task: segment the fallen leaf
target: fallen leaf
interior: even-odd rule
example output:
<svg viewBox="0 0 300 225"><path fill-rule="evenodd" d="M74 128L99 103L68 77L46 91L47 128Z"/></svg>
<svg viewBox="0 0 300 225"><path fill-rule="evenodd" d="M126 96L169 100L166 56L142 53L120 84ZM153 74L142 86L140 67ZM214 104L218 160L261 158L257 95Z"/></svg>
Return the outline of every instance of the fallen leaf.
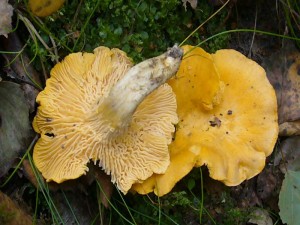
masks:
<svg viewBox="0 0 300 225"><path fill-rule="evenodd" d="M300 171L296 171L288 170L283 181L283 182L279 196L279 206L280 210L279 214L283 222L283 223L287 223L289 225L299 225L300 217L300 184Z"/></svg>
<svg viewBox="0 0 300 225"><path fill-rule="evenodd" d="M281 136L285 136L300 135L300 120L296 120L298 121L290 122L285 122L281 124L280 123L279 129L279 133Z"/></svg>
<svg viewBox="0 0 300 225"><path fill-rule="evenodd" d="M111 177L108 175L104 173L104 171L99 168L97 171L96 168L94 172L95 174L95 179L97 180L101 187L100 196L100 200L103 205L107 208L109 207L109 202L112 195L113 189L113 185L111 181Z"/></svg>
<svg viewBox="0 0 300 225"><path fill-rule="evenodd" d="M249 223L250 223L254 225L273 225L273 222L267 210L261 209L256 209L250 214L250 218L248 222Z"/></svg>
<svg viewBox="0 0 300 225"><path fill-rule="evenodd" d="M266 59L263 65L267 71L268 78L275 89L278 103L278 109L280 129L280 134L285 136L290 135L299 134L300 124L299 126L300 116L300 53L296 49L293 44L287 43L283 49L279 52L274 53L270 58ZM291 124L296 121L296 124Z"/></svg>
<svg viewBox="0 0 300 225"><path fill-rule="evenodd" d="M277 179L275 175L273 173L273 168L269 168L267 167L258 175L256 185L256 189L258 197L262 200L265 200L269 198L273 198L274 197L273 195L276 189L277 185Z"/></svg>
<svg viewBox="0 0 300 225"><path fill-rule="evenodd" d="M8 36L7 35L12 29L12 27L11 22L12 22L11 18L13 14L13 8L9 3L8 5L8 0L1 0L0 3L0 35L4 35L7 39Z"/></svg>
<svg viewBox="0 0 300 225"><path fill-rule="evenodd" d="M19 85L11 82L2 81L0 84L0 150L0 177L4 175L10 168L12 164L19 155L26 150L32 133L31 127L29 121L29 111L24 94Z"/></svg>
<svg viewBox="0 0 300 225"><path fill-rule="evenodd" d="M0 191L0 224L5 225L31 225L33 224L33 220L31 216L27 214L15 203L6 195Z"/></svg>
<svg viewBox="0 0 300 225"><path fill-rule="evenodd" d="M287 69L284 82L282 86L282 90L280 106L280 112L282 119L282 121L292 121L299 120L300 118L300 103L299 105L300 99L300 53L298 52L289 57L288 60L291 64Z"/></svg>
<svg viewBox="0 0 300 225"><path fill-rule="evenodd" d="M38 181L34 173L34 171L33 171L29 162L29 160L25 159L22 164L23 164L23 173L26 178L38 189L39 187Z"/></svg>
<svg viewBox="0 0 300 225"><path fill-rule="evenodd" d="M281 148L276 153L274 161L274 165L279 167L282 173L286 173L287 170L294 170L292 171L300 170L300 136L292 136L282 141L279 146Z"/></svg>
<svg viewBox="0 0 300 225"><path fill-rule="evenodd" d="M299 192L300 186L300 136L295 136L284 139L280 145L280 150L275 157L274 163L275 167L279 165L282 172L285 173L285 178L284 178L279 196L279 204L280 212L279 214L283 222L289 225L298 225L300 218L300 190Z"/></svg>

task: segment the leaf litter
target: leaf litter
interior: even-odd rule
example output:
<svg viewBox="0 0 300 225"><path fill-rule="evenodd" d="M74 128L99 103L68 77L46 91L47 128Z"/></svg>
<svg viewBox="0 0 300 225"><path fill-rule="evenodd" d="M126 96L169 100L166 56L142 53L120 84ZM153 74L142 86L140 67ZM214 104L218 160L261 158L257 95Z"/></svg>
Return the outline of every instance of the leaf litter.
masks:
<svg viewBox="0 0 300 225"><path fill-rule="evenodd" d="M266 61L266 64L271 63L269 67L268 75L275 88L279 101L280 99L279 109L281 128L281 135L292 135L299 134L299 107L297 107L297 102L299 103L299 99L297 100L297 94L299 94L299 86L296 86L297 82L295 80L299 74L298 66L299 56L297 52L291 53L295 48L291 46L290 50L281 50L283 51L281 59L277 59L277 53L268 59L272 62ZM243 195L237 198L238 202L244 195L244 201L246 198L249 202L243 202L245 207L256 205L262 206L266 204L267 200L272 198L276 192L281 178L272 169L272 160L268 159L267 163L270 163L264 172L249 182L246 182L238 187L230 189L232 190L236 189L236 195L243 194ZM286 172L286 166L290 171L290 168L297 169L297 162L299 155L297 148L299 149L298 141L299 137L295 136L291 141L289 138L284 140L281 144L281 152L277 151L277 156L278 160L274 162L274 166L280 166L283 172ZM297 178L293 177L294 173L289 173L293 175L287 175L283 187L287 190L293 185L298 188ZM197 4L197 1L182 1L186 4L188 3ZM66 195L68 199L72 192L71 190L68 190ZM288 151L285 147L289 141L290 149ZM71 206L76 205L73 201L75 199L71 199L70 202ZM60 208L65 211L69 206L65 206ZM69 214L65 217L68 219L72 212L69 211ZM112 190L108 187L108 193ZM62 195L57 199L64 198ZM287 201L287 205L292 202ZM73 217L72 222L76 222ZM272 79L276 81L273 84ZM222 188L220 192L225 191ZM107 202L102 202L103 204L107 204ZM78 214L84 217L84 214ZM84 197L80 200L84 201ZM267 213L265 218L268 218ZM274 75L277 71L278 73Z"/></svg>

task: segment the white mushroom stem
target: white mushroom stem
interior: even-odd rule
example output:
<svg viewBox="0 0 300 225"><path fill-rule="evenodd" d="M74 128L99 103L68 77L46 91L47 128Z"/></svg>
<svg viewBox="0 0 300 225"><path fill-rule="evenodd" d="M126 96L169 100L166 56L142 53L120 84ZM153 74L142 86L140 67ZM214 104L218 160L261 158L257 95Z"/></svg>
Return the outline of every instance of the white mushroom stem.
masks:
<svg viewBox="0 0 300 225"><path fill-rule="evenodd" d="M111 90L107 98L104 99L103 103L99 106L98 111L101 115L109 124L112 133L116 132L122 128L127 127L131 120L133 114L138 106L150 93L163 84L177 72L182 58L183 52L177 45L175 45L162 55L146 60L134 66L125 74L123 78L116 83Z"/></svg>

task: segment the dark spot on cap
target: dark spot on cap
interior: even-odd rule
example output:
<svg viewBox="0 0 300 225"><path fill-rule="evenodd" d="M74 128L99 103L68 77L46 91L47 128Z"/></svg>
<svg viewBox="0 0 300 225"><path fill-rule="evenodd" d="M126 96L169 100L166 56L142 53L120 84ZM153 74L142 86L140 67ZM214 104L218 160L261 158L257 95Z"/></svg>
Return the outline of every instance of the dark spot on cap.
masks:
<svg viewBox="0 0 300 225"><path fill-rule="evenodd" d="M210 126L215 127L217 126L218 127L222 126L221 125L221 120L217 117L213 117L215 118L211 121L209 121L210 125Z"/></svg>
<svg viewBox="0 0 300 225"><path fill-rule="evenodd" d="M232 110L228 110L227 115L232 115L233 113L233 111Z"/></svg>
<svg viewBox="0 0 300 225"><path fill-rule="evenodd" d="M46 118L46 122L52 122L52 118Z"/></svg>

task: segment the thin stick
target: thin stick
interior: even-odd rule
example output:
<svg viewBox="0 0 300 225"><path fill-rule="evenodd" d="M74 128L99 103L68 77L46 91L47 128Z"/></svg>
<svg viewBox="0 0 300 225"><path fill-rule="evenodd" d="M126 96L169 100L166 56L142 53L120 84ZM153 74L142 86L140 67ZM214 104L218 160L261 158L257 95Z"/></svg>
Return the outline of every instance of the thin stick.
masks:
<svg viewBox="0 0 300 225"><path fill-rule="evenodd" d="M258 11L257 7L257 3L256 5L256 11L255 16L254 27L254 31L252 37L250 46L249 50L248 57L251 58L251 54L254 42L255 36L256 35L255 31L257 27L257 9Z"/></svg>
<svg viewBox="0 0 300 225"><path fill-rule="evenodd" d="M38 38L42 45L50 52L51 55L54 55L54 53L52 52L51 48L45 43L41 36L38 34L37 30L35 28L33 25L26 17L24 17L21 14L19 14L20 19L25 23L25 25L27 25L28 30L31 34L32 37L34 36L33 33L34 33L37 38ZM33 33L31 33L31 30Z"/></svg>
<svg viewBox="0 0 300 225"><path fill-rule="evenodd" d="M207 19L201 24L192 32L179 44L179 47L183 45L192 35L196 32L206 23L217 14L228 4L230 0L227 0L223 5L222 7L221 7Z"/></svg>

